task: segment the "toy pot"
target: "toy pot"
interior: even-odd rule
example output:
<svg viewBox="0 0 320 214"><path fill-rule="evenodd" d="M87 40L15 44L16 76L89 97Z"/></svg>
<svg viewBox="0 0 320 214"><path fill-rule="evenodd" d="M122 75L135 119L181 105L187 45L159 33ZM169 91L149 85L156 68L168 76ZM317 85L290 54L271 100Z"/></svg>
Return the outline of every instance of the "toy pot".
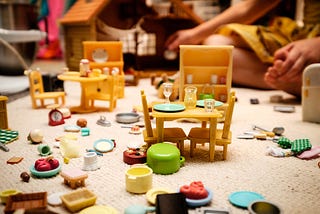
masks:
<svg viewBox="0 0 320 214"><path fill-rule="evenodd" d="M255 201L250 204L249 203L248 209L250 214L264 214L269 213L276 214L280 214L281 212L280 208L277 205L267 201L261 200L257 200L259 201Z"/></svg>
<svg viewBox="0 0 320 214"><path fill-rule="evenodd" d="M152 188L152 178L153 170L147 166L143 164L135 164L130 167L132 168L127 169L125 173L126 186L126 190L129 192L134 193L145 193Z"/></svg>
<svg viewBox="0 0 320 214"><path fill-rule="evenodd" d="M177 172L184 163L186 159L182 156L180 156L180 152L178 148L175 146L171 144L167 143L158 143L149 147L147 151L147 164L151 169L152 167L153 172L159 174L171 174Z"/></svg>

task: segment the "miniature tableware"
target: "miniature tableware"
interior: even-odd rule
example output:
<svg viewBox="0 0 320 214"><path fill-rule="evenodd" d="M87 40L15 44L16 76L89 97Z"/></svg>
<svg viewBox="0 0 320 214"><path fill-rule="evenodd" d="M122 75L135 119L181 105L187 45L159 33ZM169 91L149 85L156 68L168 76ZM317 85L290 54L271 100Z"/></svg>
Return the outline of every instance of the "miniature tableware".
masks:
<svg viewBox="0 0 320 214"><path fill-rule="evenodd" d="M100 118L97 122L97 124L102 126L109 127L111 126L111 122L105 119L107 118L104 116L100 116Z"/></svg>
<svg viewBox="0 0 320 214"><path fill-rule="evenodd" d="M210 189L206 188L205 188L207 191L208 192L208 196L206 198L200 199L192 199L186 198L186 203L187 201L188 206L192 207L196 207L203 206L210 203L213 197L213 193Z"/></svg>
<svg viewBox="0 0 320 214"><path fill-rule="evenodd" d="M197 107L201 107L204 108L204 100L197 100L197 104L196 105ZM214 105L214 107L218 107L223 105L223 102L215 100Z"/></svg>
<svg viewBox="0 0 320 214"><path fill-rule="evenodd" d="M111 151L112 149L113 151L114 146L115 146L113 141L109 139L100 139L96 141L95 141L93 145L94 149L98 151L98 152L102 152L102 153Z"/></svg>
<svg viewBox="0 0 320 214"><path fill-rule="evenodd" d="M249 204L253 202L253 201L260 200L264 199L264 197L258 193L254 192L246 191L237 191L239 192L235 192L229 195L229 200L233 205L244 208L248 208Z"/></svg>
<svg viewBox="0 0 320 214"><path fill-rule="evenodd" d="M185 158L181 156L180 157L180 152L178 148L175 146L171 144L167 143L158 143L156 144L152 144L147 151L147 164L151 169L152 167L153 172L159 174L171 174L177 172L184 163L185 162Z"/></svg>
<svg viewBox="0 0 320 214"><path fill-rule="evenodd" d="M143 214L151 212L155 212L156 211L155 207L150 207L139 205L132 205L128 207L125 210L124 214Z"/></svg>
<svg viewBox="0 0 320 214"><path fill-rule="evenodd" d="M130 168L126 170L125 175L126 185L126 189L128 192L135 193L145 193L150 189L152 188L152 178L153 170L147 166L143 164L135 164L130 167Z"/></svg>
<svg viewBox="0 0 320 214"><path fill-rule="evenodd" d="M61 168L62 163L61 165L59 162L59 166L56 168L51 170L45 171L40 171L36 170L34 164L30 167L30 170L31 174L37 177L42 178L52 177L56 175L60 172Z"/></svg>
<svg viewBox="0 0 320 214"><path fill-rule="evenodd" d="M86 152L84 155L84 163L82 169L85 171L93 171L98 169L101 167L98 165L97 154L94 152Z"/></svg>
<svg viewBox="0 0 320 214"><path fill-rule="evenodd" d="M132 112L128 113L120 113L116 114L116 120L118 123L122 123L126 124L138 122L141 116L139 114Z"/></svg>
<svg viewBox="0 0 320 214"><path fill-rule="evenodd" d="M72 212L76 212L84 208L94 205L96 202L97 196L92 192L85 188L83 188L67 193L61 196L62 204L67 207L68 210Z"/></svg>
<svg viewBox="0 0 320 214"><path fill-rule="evenodd" d="M269 213L276 214L280 214L281 212L279 206L271 202L263 200L259 200L255 201L250 204L249 203L248 209L250 214L265 214Z"/></svg>
<svg viewBox="0 0 320 214"><path fill-rule="evenodd" d="M204 106L205 112L213 112L215 103L215 100L213 99L204 99Z"/></svg>
<svg viewBox="0 0 320 214"><path fill-rule="evenodd" d="M192 86L189 86L185 88L184 104L187 109L194 109L196 107L197 97L197 88Z"/></svg>
<svg viewBox="0 0 320 214"><path fill-rule="evenodd" d="M185 106L180 104L174 104L172 103L168 104L164 103L166 104L157 104L153 106L153 109L157 111L164 112L178 112L183 111L185 110Z"/></svg>
<svg viewBox="0 0 320 214"><path fill-rule="evenodd" d="M42 144L37 147L38 151L39 152L41 156L49 156L47 155L51 154L51 149L48 145L44 145Z"/></svg>
<svg viewBox="0 0 320 214"><path fill-rule="evenodd" d="M146 194L147 201L151 204L154 205L156 204L156 199L157 195L162 194L174 193L174 191L168 189L162 188L153 188L149 190Z"/></svg>
<svg viewBox="0 0 320 214"><path fill-rule="evenodd" d="M5 204L7 203L7 200L9 196L14 195L21 193L19 190L13 189L9 189L5 190L1 192L0 193L0 198L2 203Z"/></svg>
<svg viewBox="0 0 320 214"><path fill-rule="evenodd" d="M114 208L109 206L99 205L93 205L95 206L88 207L80 211L79 214L118 214L118 211Z"/></svg>
<svg viewBox="0 0 320 214"><path fill-rule="evenodd" d="M64 158L76 158L80 156L80 145L76 141L68 139L68 138L63 137L60 141L60 151L61 153Z"/></svg>

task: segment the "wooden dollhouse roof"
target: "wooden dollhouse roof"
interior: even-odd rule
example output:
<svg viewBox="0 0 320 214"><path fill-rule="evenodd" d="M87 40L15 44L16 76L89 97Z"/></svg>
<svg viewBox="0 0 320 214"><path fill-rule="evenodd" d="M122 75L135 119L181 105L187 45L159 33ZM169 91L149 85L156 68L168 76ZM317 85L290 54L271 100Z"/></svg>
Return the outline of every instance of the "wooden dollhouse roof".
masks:
<svg viewBox="0 0 320 214"><path fill-rule="evenodd" d="M77 0L74 4L64 16L60 21L61 24L89 24L102 10L109 2L111 0Z"/></svg>

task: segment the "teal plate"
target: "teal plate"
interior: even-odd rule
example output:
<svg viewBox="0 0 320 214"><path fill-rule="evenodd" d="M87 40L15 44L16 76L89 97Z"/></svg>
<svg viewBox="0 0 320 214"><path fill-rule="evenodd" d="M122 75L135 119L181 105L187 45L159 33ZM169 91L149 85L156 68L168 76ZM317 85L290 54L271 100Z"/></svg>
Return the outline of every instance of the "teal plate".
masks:
<svg viewBox="0 0 320 214"><path fill-rule="evenodd" d="M244 208L247 208L251 202L258 200L263 200L264 198L263 196L258 193L254 192L246 191L238 191L240 192L235 192L229 195L229 200L233 205Z"/></svg>
<svg viewBox="0 0 320 214"><path fill-rule="evenodd" d="M185 110L185 106L180 104L168 104L162 103L164 104L158 104L154 105L153 109L157 111L164 112L178 112L183 111Z"/></svg>
<svg viewBox="0 0 320 214"><path fill-rule="evenodd" d="M55 169L47 171L37 171L34 167L34 165L31 166L30 169L31 174L37 177L42 178L52 177L59 173L61 169L61 164L59 160L59 166Z"/></svg>
<svg viewBox="0 0 320 214"><path fill-rule="evenodd" d="M204 100L198 100L196 106L199 107L204 107ZM223 105L223 102L222 102L215 100L215 107L218 107Z"/></svg>
<svg viewBox="0 0 320 214"><path fill-rule="evenodd" d="M114 142L112 140L108 139L100 139L96 141L95 141L93 146L96 151L104 153L104 152L108 152L112 150L113 150L114 146Z"/></svg>

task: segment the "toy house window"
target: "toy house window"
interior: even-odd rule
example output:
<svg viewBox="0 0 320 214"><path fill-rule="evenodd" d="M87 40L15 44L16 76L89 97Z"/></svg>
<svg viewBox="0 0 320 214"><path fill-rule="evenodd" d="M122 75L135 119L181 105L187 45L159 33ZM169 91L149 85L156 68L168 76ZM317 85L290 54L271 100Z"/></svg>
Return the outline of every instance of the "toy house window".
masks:
<svg viewBox="0 0 320 214"><path fill-rule="evenodd" d="M151 33L138 33L137 36L137 40L135 34L129 34L125 37L123 37L120 39L123 43L123 53L129 53L136 54L139 56L155 55L156 53L156 35Z"/></svg>

